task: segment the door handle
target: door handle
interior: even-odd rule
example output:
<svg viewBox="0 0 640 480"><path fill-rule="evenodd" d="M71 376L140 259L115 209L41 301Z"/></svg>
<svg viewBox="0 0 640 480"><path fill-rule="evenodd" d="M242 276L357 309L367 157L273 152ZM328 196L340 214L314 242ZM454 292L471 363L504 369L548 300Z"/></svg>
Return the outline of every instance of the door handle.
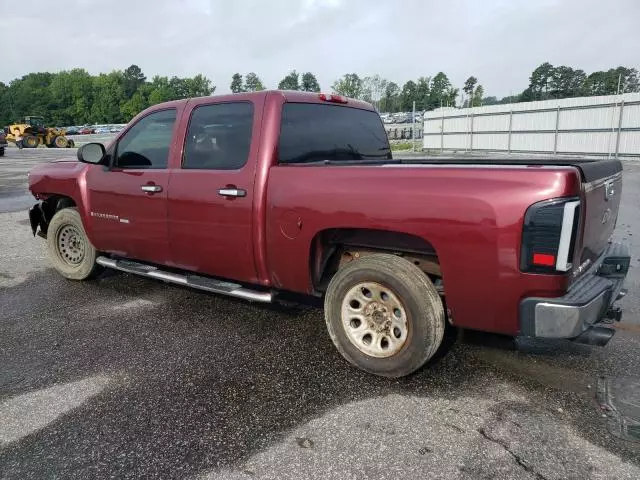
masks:
<svg viewBox="0 0 640 480"><path fill-rule="evenodd" d="M153 193L160 192L162 191L162 187L158 185L141 185L141 190L148 193Z"/></svg>
<svg viewBox="0 0 640 480"><path fill-rule="evenodd" d="M218 189L218 194L225 197L245 197L247 193L246 190L233 187L228 187L226 188L222 188Z"/></svg>

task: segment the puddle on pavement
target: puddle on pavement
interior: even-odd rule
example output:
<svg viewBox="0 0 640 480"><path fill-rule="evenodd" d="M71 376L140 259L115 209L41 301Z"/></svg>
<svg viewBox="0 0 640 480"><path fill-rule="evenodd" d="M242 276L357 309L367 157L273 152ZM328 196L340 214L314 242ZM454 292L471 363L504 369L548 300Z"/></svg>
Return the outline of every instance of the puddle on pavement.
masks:
<svg viewBox="0 0 640 480"><path fill-rule="evenodd" d="M602 377L598 380L597 399L601 409L608 417L607 426L609 430L613 435L623 439L636 442L640 442L640 378L632 377Z"/></svg>

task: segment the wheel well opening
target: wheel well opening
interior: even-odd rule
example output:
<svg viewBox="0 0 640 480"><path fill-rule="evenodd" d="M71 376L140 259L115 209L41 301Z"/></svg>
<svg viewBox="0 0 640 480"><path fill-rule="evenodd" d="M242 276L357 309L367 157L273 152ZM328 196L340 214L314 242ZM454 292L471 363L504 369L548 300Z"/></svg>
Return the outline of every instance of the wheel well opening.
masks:
<svg viewBox="0 0 640 480"><path fill-rule="evenodd" d="M318 233L311 242L310 265L311 278L314 292L319 295L324 294L333 275L344 265L363 256L379 253L390 253L402 257L416 265L428 275L440 293L444 292L442 274L437 253L433 245L421 237L401 232L371 229L329 229Z"/></svg>
<svg viewBox="0 0 640 480"><path fill-rule="evenodd" d="M41 233L46 236L49 224L56 212L64 208L75 207L76 205L75 201L70 197L62 195L52 195L42 202L40 208L42 213L39 224Z"/></svg>

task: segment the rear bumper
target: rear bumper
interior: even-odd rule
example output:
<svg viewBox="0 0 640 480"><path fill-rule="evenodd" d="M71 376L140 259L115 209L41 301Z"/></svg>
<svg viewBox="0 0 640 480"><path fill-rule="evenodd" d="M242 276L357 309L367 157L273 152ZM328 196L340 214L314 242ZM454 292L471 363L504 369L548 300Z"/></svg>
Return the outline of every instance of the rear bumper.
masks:
<svg viewBox="0 0 640 480"><path fill-rule="evenodd" d="M558 338L573 339L590 343L589 338L593 332L589 332L592 328L601 329L602 323L610 323L621 318L621 311L613 306L614 302L624 295L623 283L628 270L630 257L627 249L624 245L611 243L603 254L598 258L593 267L571 286L566 295L555 298L532 297L523 299L520 304L520 335L541 338Z"/></svg>

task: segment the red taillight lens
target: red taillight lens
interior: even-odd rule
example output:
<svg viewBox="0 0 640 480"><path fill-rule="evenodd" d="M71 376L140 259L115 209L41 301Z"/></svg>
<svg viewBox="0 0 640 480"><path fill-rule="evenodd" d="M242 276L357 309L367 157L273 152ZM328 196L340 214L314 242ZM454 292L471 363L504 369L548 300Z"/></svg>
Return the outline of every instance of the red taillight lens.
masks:
<svg viewBox="0 0 640 480"><path fill-rule="evenodd" d="M547 200L533 204L527 210L524 217L520 263L521 271L532 273L561 274L571 270L580 217L580 200L575 197L569 197Z"/></svg>
<svg viewBox="0 0 640 480"><path fill-rule="evenodd" d="M544 266L554 266L556 262L556 259L554 255L549 254L537 253L533 253L532 263L535 265Z"/></svg>
<svg viewBox="0 0 640 480"><path fill-rule="evenodd" d="M331 94L319 94L319 96L320 100L335 103L339 103L344 104L348 103L348 99L344 97L339 95Z"/></svg>

